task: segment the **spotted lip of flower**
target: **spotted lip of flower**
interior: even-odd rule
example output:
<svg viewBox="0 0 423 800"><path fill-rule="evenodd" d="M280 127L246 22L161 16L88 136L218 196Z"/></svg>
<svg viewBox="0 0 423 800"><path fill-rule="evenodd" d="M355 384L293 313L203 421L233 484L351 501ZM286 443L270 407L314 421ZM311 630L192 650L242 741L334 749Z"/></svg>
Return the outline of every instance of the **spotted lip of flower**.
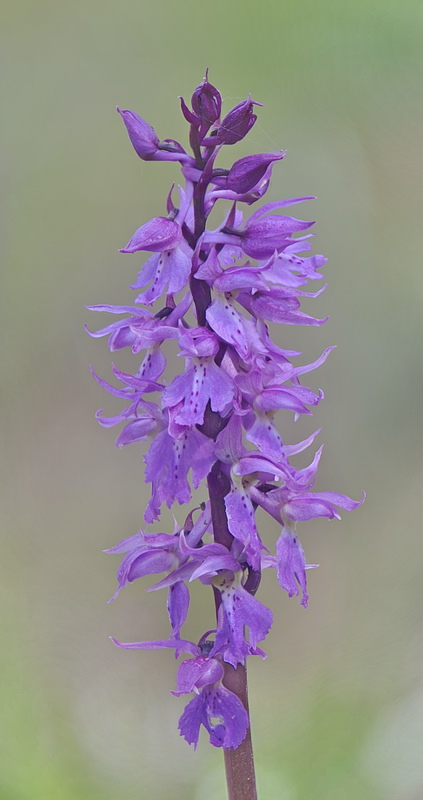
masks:
<svg viewBox="0 0 423 800"><path fill-rule="evenodd" d="M172 382L165 390L163 396L163 403L169 407L169 412L177 424L192 427L197 424L203 424L206 406L209 400L213 411L223 411L232 401L235 390L233 379L214 362L213 357L217 352L218 347L217 338L214 333L204 328L198 328L184 331L181 338L183 350L181 354L187 357L187 366L184 373L175 377Z"/></svg>
<svg viewBox="0 0 423 800"><path fill-rule="evenodd" d="M247 363L253 362L256 356L260 351L265 352L265 349L260 341L253 324L247 319L239 313L227 295L218 293L216 297L206 311L206 319L210 326L218 335L222 340L233 346L239 356Z"/></svg>
<svg viewBox="0 0 423 800"><path fill-rule="evenodd" d="M193 427L190 431L182 428L178 438L174 438L167 429L160 432L152 442L149 450L144 458L146 466L145 480L152 483L152 494L145 513L145 521L150 523L159 518L161 506L165 501L169 509L176 500L181 504L188 503L191 498L191 491L187 476L192 469L192 481L194 488L198 488L199 484L209 473L215 460L213 442L197 429Z"/></svg>
<svg viewBox="0 0 423 800"><path fill-rule="evenodd" d="M164 217L158 217L150 220L135 231L133 235L126 246L119 251L123 253L133 253L144 250L157 253L176 248L181 243L182 237L181 227L175 222Z"/></svg>
<svg viewBox="0 0 423 800"><path fill-rule="evenodd" d="M151 305L161 296L167 285L169 294L177 293L186 286L191 270L191 257L187 252L189 248L183 239L179 246L159 252L154 253L144 264L131 288L135 289L144 288L150 283L151 285L137 296L135 302Z"/></svg>
<svg viewBox="0 0 423 800"><path fill-rule="evenodd" d="M304 551L295 533L295 528L292 530L284 528L277 541L276 547L277 563L277 571L278 581L281 587L288 593L288 597L298 596L301 588L302 594L302 598L300 604L307 609L309 596L307 592L307 588L306 569L317 566L318 565L306 565Z"/></svg>
<svg viewBox="0 0 423 800"><path fill-rule="evenodd" d="M212 583L220 592L222 601L218 612L218 626L214 646L210 654L215 656L217 652L222 652L224 661L236 668L238 663L244 664L246 656L253 654L265 655L256 645L266 637L272 625L273 619L272 612L244 589L241 583L241 572L235 573L228 570L220 570L216 578L212 579ZM248 626L249 636L249 642L245 637L245 630Z"/></svg>

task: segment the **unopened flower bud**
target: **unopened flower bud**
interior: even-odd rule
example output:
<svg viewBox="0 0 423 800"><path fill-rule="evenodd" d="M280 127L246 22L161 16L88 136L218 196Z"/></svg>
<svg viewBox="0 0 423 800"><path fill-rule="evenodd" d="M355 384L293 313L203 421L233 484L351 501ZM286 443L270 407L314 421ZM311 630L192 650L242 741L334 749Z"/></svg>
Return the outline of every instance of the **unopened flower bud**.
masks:
<svg viewBox="0 0 423 800"><path fill-rule="evenodd" d="M193 110L199 119L201 123L206 124L210 126L220 118L221 106L221 96L219 92L213 85L209 83L206 76L203 82L195 90L192 96L191 101Z"/></svg>
<svg viewBox="0 0 423 800"><path fill-rule="evenodd" d="M221 180L217 185L224 185L225 189L241 194L252 190L259 182L265 174L269 166L275 161L282 159L285 155L285 151L281 151L275 153L259 154L245 157L235 162L229 172L224 183Z"/></svg>
<svg viewBox="0 0 423 800"><path fill-rule="evenodd" d="M257 115L253 113L253 106L261 104L251 100L250 94L249 97L234 107L223 120L217 131L213 144L234 144L243 139L252 127L257 119Z"/></svg>
<svg viewBox="0 0 423 800"><path fill-rule="evenodd" d="M137 154L144 160L151 160L157 151L159 146L159 139L153 127L134 112L129 110L122 110L117 106L117 111L121 116L125 125L131 142Z"/></svg>
<svg viewBox="0 0 423 800"><path fill-rule="evenodd" d="M137 229L126 246L119 252L126 253L133 253L143 250L151 252L161 252L173 249L178 246L182 238L181 228L177 223L169 219L162 217L158 217L152 219Z"/></svg>

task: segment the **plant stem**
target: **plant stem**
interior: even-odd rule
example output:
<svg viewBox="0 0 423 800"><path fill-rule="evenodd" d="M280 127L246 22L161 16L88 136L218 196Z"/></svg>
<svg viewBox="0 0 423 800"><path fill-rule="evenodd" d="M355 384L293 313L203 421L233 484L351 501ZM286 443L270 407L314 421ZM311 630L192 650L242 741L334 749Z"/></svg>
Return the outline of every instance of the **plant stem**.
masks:
<svg viewBox="0 0 423 800"><path fill-rule="evenodd" d="M244 740L236 750L228 749L224 750L225 766L228 794L228 800L257 800L257 796L251 733L250 725ZM221 464L217 460L208 477L208 484L211 512L215 541L230 549L233 537L229 530L224 499L230 489L230 481L221 468ZM225 662L223 684L240 699L248 715L249 712L246 665L238 664L236 670L229 664ZM197 318L198 325L206 325L206 310L211 302L211 292L206 282L197 280L192 276L190 282ZM204 207L204 198L207 182L195 185L194 195L195 224L194 239L195 243L205 228L206 218ZM212 411L209 404L206 410L202 433L215 440L222 427L222 420L219 414ZM254 594L260 582L260 573L250 570L246 590ZM220 593L215 588L214 593L217 614L221 601ZM200 151L198 146L196 154L197 158Z"/></svg>
<svg viewBox="0 0 423 800"><path fill-rule="evenodd" d="M257 796L251 733L251 727L249 726L246 737L236 750L228 749L224 752L226 776L228 793L228 800L257 800ZM229 481L221 471L219 462L216 463L208 478L208 484L215 541L230 547L232 537L228 528L224 498L229 488ZM238 696L249 715L247 677L246 666L239 663L236 669L226 662L224 666L225 672L223 682L224 686ZM220 603L220 597L219 592L215 591L216 611ZM254 591L257 587L260 579L259 574L254 584Z"/></svg>
<svg viewBox="0 0 423 800"><path fill-rule="evenodd" d="M228 749L224 751L225 766L228 794L228 800L257 800L257 795L251 732L251 727L249 727L245 739L236 750ZM226 687L240 698L248 714L249 713L248 702L247 672L246 666L239 664L235 670L230 664L225 664L225 674L223 682Z"/></svg>

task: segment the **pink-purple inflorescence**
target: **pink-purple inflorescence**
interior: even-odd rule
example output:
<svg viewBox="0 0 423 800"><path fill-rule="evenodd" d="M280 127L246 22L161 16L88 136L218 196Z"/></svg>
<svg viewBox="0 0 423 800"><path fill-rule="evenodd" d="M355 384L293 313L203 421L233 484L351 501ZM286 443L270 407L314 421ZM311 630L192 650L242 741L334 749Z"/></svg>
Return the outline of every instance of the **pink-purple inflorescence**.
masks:
<svg viewBox="0 0 423 800"><path fill-rule="evenodd" d="M117 446L150 441L145 459L145 481L151 484L151 497L144 515L147 524L159 519L161 505L188 504L194 490L206 480L209 497L170 533L136 533L105 552L123 554L115 597L125 585L144 575L166 575L148 591L166 588L170 633L167 640L115 644L128 649L174 649L176 656L189 653L178 668L176 695L194 693L179 721L180 733L196 747L201 724L207 729L212 745L236 749L244 739L250 723L240 698L224 686L225 665L242 666L250 655L266 656L259 647L272 626L272 612L254 597L263 568L274 568L281 587L307 607L307 564L296 531L296 523L318 517L339 517L337 508L352 510L362 503L333 492L312 492L321 453L319 449L308 467L297 469L289 462L292 456L311 446L318 431L298 444L285 444L273 419L279 408L300 415L309 414L324 396L302 385L300 377L324 363L332 347L311 364L296 367L291 360L301 354L278 347L270 338L268 324L320 326L323 322L299 310L301 297L316 297L325 289L308 293L299 288L321 278L325 257L308 254L311 248L309 229L315 223L274 212L313 198L305 197L267 203L245 219L238 205L251 206L268 191L273 164L286 156L284 151L247 156L236 161L230 169L215 166L221 149L242 140L256 121L255 104L250 97L233 108L221 121L221 96L206 78L192 94L191 109L181 100L182 112L190 127L189 136L192 155L173 139L160 140L152 127L132 111L118 109L137 155L145 161L179 161L185 185L169 192L165 216L153 218L137 229L121 253L151 252L132 286L138 292L134 306L92 306L90 310L110 312L120 318L91 336L108 336L110 351L129 347L134 354L142 353L141 363L134 376L113 368L119 389L94 375L103 389L126 402L120 414L108 418L99 410L96 417L105 428L124 423L117 440ZM194 580L213 587L217 613L216 629L204 633L196 644L181 637L190 602L188 584ZM254 518L259 506L280 523L282 529L273 555L262 541ZM186 365L173 380L163 378L167 364L161 345L173 339ZM209 214L220 199L232 202L220 226L214 229L207 228Z"/></svg>

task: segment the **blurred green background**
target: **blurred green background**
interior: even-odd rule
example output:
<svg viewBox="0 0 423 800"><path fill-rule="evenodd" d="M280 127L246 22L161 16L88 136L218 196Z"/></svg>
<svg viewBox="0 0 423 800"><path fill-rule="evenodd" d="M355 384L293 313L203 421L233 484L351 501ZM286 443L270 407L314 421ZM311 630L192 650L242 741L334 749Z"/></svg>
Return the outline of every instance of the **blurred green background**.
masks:
<svg viewBox="0 0 423 800"><path fill-rule="evenodd" d="M0 800L166 800L217 800L224 797L222 755L203 738L195 754L175 730L184 702L170 696L176 666L170 653L124 653L110 645L108 634L127 641L168 636L162 594L145 595L140 580L109 606L117 560L100 551L138 530L147 496L142 467L143 446L116 451L113 432L103 431L92 418L97 407L113 407L88 374L88 362L105 378L111 377L108 348L84 335L83 322L102 323L83 309L85 304L132 302L131 283L142 259L117 253L140 223L163 213L166 191L179 174L175 165L141 163L133 152L114 107L133 108L153 124L160 136L187 140L176 97L189 97L209 66L211 81L222 91L226 111L249 93L265 105L247 141L226 151L221 166L249 152L287 148L289 156L275 168L269 199L316 193L319 199L308 213L318 220L316 251L327 254L329 289L312 307L317 316L331 315L324 329L279 331L279 343L295 344L311 362L332 342L339 346L313 380L327 395L314 418L283 428L288 440L297 441L321 424L326 445L318 486L359 497L362 487L368 491L367 504L341 521L305 523L299 533L309 561L322 564L309 575L311 602L307 612L277 588L274 574L266 574L259 597L275 612L275 624L266 644L268 661L250 664L251 711L261 800L417 800L423 796L422 557L420 513L422 490L421 360L423 279L420 256L422 163L422 3L414 0L298 0L228 3L75 0L68 2L17 0L3 4L0 43L3 80L1 253L2 385L2 596ZM208 593L197 586L186 636L198 637L212 614ZM271 524L264 536L271 547L278 532ZM117 364L136 367L123 353Z"/></svg>

